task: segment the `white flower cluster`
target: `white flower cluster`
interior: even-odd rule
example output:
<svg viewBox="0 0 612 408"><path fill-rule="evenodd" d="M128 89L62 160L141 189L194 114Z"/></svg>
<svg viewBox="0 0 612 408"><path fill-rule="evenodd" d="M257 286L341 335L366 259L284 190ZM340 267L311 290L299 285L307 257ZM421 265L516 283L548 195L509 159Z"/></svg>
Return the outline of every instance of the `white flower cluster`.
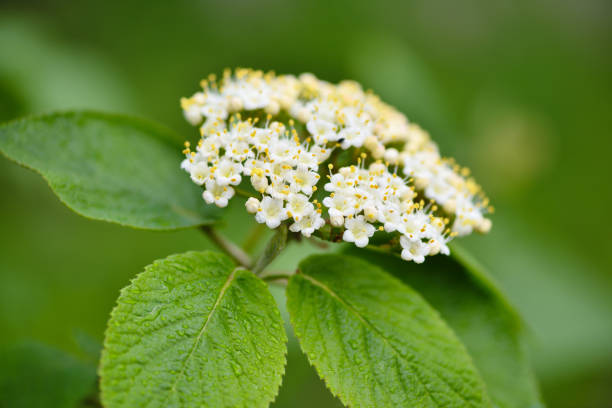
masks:
<svg viewBox="0 0 612 408"><path fill-rule="evenodd" d="M483 216L488 210L488 200L466 170L440 156L437 147L423 130L411 123L400 113L354 82L346 81L336 85L317 79L311 74L278 76L248 69L238 69L234 72L227 70L219 82L213 75L202 82L203 91L181 101L186 119L194 125L199 125L202 137L193 151L187 142L182 168L189 172L194 183L205 186L203 199L224 208L237 192L247 197L246 208L260 222L274 229L286 220L291 231L310 236L328 223L331 231L338 231L343 240L364 248L377 229L398 238L404 259L422 263L425 256L440 253L448 254L447 242L456 235L465 235L474 231L487 232L492 224ZM238 187L248 177L255 194Z"/></svg>

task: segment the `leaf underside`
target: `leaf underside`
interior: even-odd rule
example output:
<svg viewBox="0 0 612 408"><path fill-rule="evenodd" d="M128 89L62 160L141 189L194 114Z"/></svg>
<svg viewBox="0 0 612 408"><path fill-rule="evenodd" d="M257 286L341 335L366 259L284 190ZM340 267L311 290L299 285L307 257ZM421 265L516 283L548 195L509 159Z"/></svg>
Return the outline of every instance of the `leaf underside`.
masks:
<svg viewBox="0 0 612 408"><path fill-rule="evenodd" d="M352 407L490 407L483 383L464 347L435 311L414 291L378 268L360 259L344 255L320 255L310 257L300 263L299 272L291 277L287 290L288 308L293 326L302 348L330 389L345 404Z"/></svg>
<svg viewBox="0 0 612 408"><path fill-rule="evenodd" d="M123 290L109 322L100 367L102 400L106 408L132 407L151 408L226 407L266 407L276 396L284 371L286 348L286 337L278 308L266 285L249 271L236 267L227 256L207 251L174 255L150 265Z"/></svg>
<svg viewBox="0 0 612 408"><path fill-rule="evenodd" d="M448 257L441 255L428 258L424 264L419 265L404 261L399 257L370 250L359 250L349 249L347 252L378 266L419 292L441 315L465 345L484 381L494 406L504 408L543 407L536 379L528 358L524 336L524 329L520 320L479 266L467 262L457 253L462 253L461 249L454 247L452 256Z"/></svg>
<svg viewBox="0 0 612 408"><path fill-rule="evenodd" d="M143 229L164 230L183 228L212 223L219 217L219 211L213 206L207 206L201 198L199 189L180 168L180 147L172 143L177 139L169 130L142 120L95 112L67 112L17 120L0 126L0 151L10 159L41 174L63 203L76 212L86 217Z"/></svg>

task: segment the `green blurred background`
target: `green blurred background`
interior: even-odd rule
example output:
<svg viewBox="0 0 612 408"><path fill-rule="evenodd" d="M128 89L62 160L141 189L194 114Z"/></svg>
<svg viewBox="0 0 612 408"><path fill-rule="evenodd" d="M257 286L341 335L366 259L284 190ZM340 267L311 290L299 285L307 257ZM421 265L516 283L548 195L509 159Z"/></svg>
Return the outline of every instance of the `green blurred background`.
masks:
<svg viewBox="0 0 612 408"><path fill-rule="evenodd" d="M612 3L608 0L509 0L323 1L238 0L232 1L47 1L3 0L0 4L0 121L23 115L74 108L92 108L137 115L162 122L190 139L198 133L183 121L178 98L193 94L201 78L226 67L245 66L291 73L309 71L326 80L357 79L431 132L443 152L471 168L496 207L493 230L487 237L475 236L460 241L488 268L528 323L533 360L540 379L544 397L550 407L612 407L612 256L608 210L612 205L612 74ZM162 233L137 231L83 219L62 206L39 176L0 158L0 347L23 347L23 340L39 342L86 360L88 345L94 350L102 338L106 320L121 287L152 260L185 250L211 247L197 231ZM329 395L291 338L286 379L274 407L334 407L340 404ZM240 242L245 223L252 223L240 208L229 209L232 224L224 232ZM294 269L296 261L313 248L293 247L273 268ZM4 353L0 363L0 379L15 368ZM36 373L41 362L30 361L27 369ZM281 305L284 301L281 288L274 290Z"/></svg>

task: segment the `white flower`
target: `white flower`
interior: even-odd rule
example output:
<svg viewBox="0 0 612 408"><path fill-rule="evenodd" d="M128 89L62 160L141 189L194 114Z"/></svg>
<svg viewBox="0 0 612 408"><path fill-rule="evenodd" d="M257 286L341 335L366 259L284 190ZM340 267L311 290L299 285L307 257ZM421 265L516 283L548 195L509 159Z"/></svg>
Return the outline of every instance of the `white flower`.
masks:
<svg viewBox="0 0 612 408"><path fill-rule="evenodd" d="M214 174L216 181L219 185L236 185L240 184L241 180L242 165L233 161L229 159L222 159L219 164L215 166L216 168Z"/></svg>
<svg viewBox="0 0 612 408"><path fill-rule="evenodd" d="M366 206L365 206L363 210L364 215L367 221L372 223L377 221L379 217L379 212L375 205L371 204L370 204Z"/></svg>
<svg viewBox="0 0 612 408"><path fill-rule="evenodd" d="M348 127L341 130L338 136L338 140L342 140L341 145L343 149L347 149L353 146L358 147L362 146L365 139L367 135L361 128L357 127Z"/></svg>
<svg viewBox="0 0 612 408"><path fill-rule="evenodd" d="M265 193L271 196L276 199L285 200L291 193L290 186L282 180L273 179L271 183L266 190Z"/></svg>
<svg viewBox="0 0 612 408"><path fill-rule="evenodd" d="M193 104L183 110L183 113L185 118L190 124L194 125L198 125L202 120L201 108L198 106Z"/></svg>
<svg viewBox="0 0 612 408"><path fill-rule="evenodd" d="M278 227L283 220L287 219L286 211L283 206L283 200L271 198L272 197L264 197L262 200L259 208L256 215L256 221L259 223L265 223L269 228L273 229Z"/></svg>
<svg viewBox="0 0 612 408"><path fill-rule="evenodd" d="M251 141L257 149L262 151L265 150L274 139L278 135L273 130L265 128L257 128L251 131L250 137Z"/></svg>
<svg viewBox="0 0 612 408"><path fill-rule="evenodd" d="M343 240L349 242L354 242L357 247L363 247L367 246L370 237L372 237L375 231L375 227L366 222L363 216L357 216L357 217L345 220L345 229L343 236Z"/></svg>
<svg viewBox="0 0 612 408"><path fill-rule="evenodd" d="M310 147L310 153L311 153L317 156L317 158L318 162L322 162L328 159L332 152L332 149L322 147L318 145L317 145Z"/></svg>
<svg viewBox="0 0 612 408"><path fill-rule="evenodd" d="M400 240L400 244L402 248L401 256L403 260L413 261L416 263L420 263L424 262L425 257L429 252L429 248L419 240L411 240L405 236L401 236Z"/></svg>
<svg viewBox="0 0 612 408"><path fill-rule="evenodd" d="M272 179L272 182L281 182L286 181L288 177L292 168L293 167L281 161L276 161L272 163L266 163L266 166L264 170L265 174Z"/></svg>
<svg viewBox="0 0 612 408"><path fill-rule="evenodd" d="M334 196L325 197L323 201L324 206L328 207L330 216L347 216L355 214L355 202L354 198L346 194L340 192L332 195Z"/></svg>
<svg viewBox="0 0 612 408"><path fill-rule="evenodd" d="M234 189L232 187L219 185L219 184L212 180L208 180L206 183L206 189L203 193L203 197L205 201L209 204L214 204L222 208L227 206L229 200L233 197L234 193Z"/></svg>
<svg viewBox="0 0 612 408"><path fill-rule="evenodd" d="M481 233L485 233L485 234L489 232L492 226L492 223L490 219L483 218L480 222L475 228Z"/></svg>
<svg viewBox="0 0 612 408"><path fill-rule="evenodd" d="M399 160L399 153L397 149L393 148L389 148L388 150L387 148L383 156L386 161L392 164L397 164Z"/></svg>
<svg viewBox="0 0 612 408"><path fill-rule="evenodd" d="M293 193L288 196L286 205L287 215L292 218L296 221L298 221L302 218L307 216L314 212L314 206L305 195L297 193Z"/></svg>
<svg viewBox="0 0 612 408"><path fill-rule="evenodd" d="M458 194L457 193L456 189L444 180L439 178L434 178L427 186L425 190L425 194L433 199L440 204L444 204Z"/></svg>
<svg viewBox="0 0 612 408"><path fill-rule="evenodd" d="M449 254L447 243L456 236L489 231L492 222L484 216L491 210L487 199L466 169L460 167L451 159L442 158L436 145L427 133L371 92L364 92L359 84L347 80L336 85L317 79L313 74L281 75L246 69L225 72L219 81L214 75L202 82L203 90L180 100L184 115L189 122L200 127L202 137L193 151L187 142L181 168L187 172L194 183L205 186L203 198L208 203L224 207L234 195L233 186L249 182L258 193L258 198L251 197L245 202L246 211L254 213L257 221L275 229L286 219L291 231L309 236L328 223L337 228L343 228L343 239L365 247L377 229L386 231L395 243L399 236L403 259L421 263L426 255ZM321 192L316 190L321 177L329 178Z"/></svg>
<svg viewBox="0 0 612 408"><path fill-rule="evenodd" d="M450 255L450 248L446 245L447 239L441 236L437 238L433 238L428 241L427 245L429 249L428 255L432 256L440 253L444 255Z"/></svg>
<svg viewBox="0 0 612 408"><path fill-rule="evenodd" d="M337 128L334 123L323 119L318 118L314 118L309 120L306 126L308 131L313 137L316 143L323 144L329 141L333 141L338 140L338 136L336 132Z"/></svg>
<svg viewBox="0 0 612 408"><path fill-rule="evenodd" d="M226 97L218 94L212 93L207 93L206 102L202 105L201 110L202 115L203 115L210 119L223 119L227 118L228 114L228 103Z"/></svg>
<svg viewBox="0 0 612 408"><path fill-rule="evenodd" d="M265 192L268 186L268 180L265 176L257 174L253 174L251 177L251 183L254 189L259 192L261 193Z"/></svg>
<svg viewBox="0 0 612 408"><path fill-rule="evenodd" d="M199 185L203 185L206 181L210 174L210 170L206 162L199 162L193 164L190 169L191 178L193 182Z"/></svg>
<svg viewBox="0 0 612 408"><path fill-rule="evenodd" d="M304 169L317 170L319 163L319 152L313 152L312 150L308 150L305 146L301 146L297 152L297 159L296 157L298 169Z"/></svg>
<svg viewBox="0 0 612 408"><path fill-rule="evenodd" d="M325 184L324 188L326 191L333 192L342 191L350 186L345 178L342 174L337 173L330 177L330 183Z"/></svg>
<svg viewBox="0 0 612 408"><path fill-rule="evenodd" d="M352 190L352 195L354 198L354 206L357 212L361 211L364 208L368 206L374 205L373 196L369 194L369 192L364 189L360 188L356 188Z"/></svg>
<svg viewBox="0 0 612 408"><path fill-rule="evenodd" d="M383 223L385 231L389 232L393 232L401 228L401 212L398 206L392 204L384 205L379 213L379 221Z"/></svg>
<svg viewBox="0 0 612 408"><path fill-rule="evenodd" d="M194 161L190 158L185 158L181 163L181 169L182 169L190 173L191 173L192 161Z"/></svg>
<svg viewBox="0 0 612 408"><path fill-rule="evenodd" d="M205 139L201 140L197 148L197 155L201 157L203 160L207 160L210 158L217 158L219 154L219 149L222 145L222 139L216 136L210 136Z"/></svg>
<svg viewBox="0 0 612 408"><path fill-rule="evenodd" d="M324 219L322 218L320 214L316 212L312 212L307 216L302 217L300 220L295 222L289 227L290 231L295 232L301 232L301 234L309 238L313 232L318 229L322 227L325 223Z"/></svg>
<svg viewBox="0 0 612 408"><path fill-rule="evenodd" d="M255 174L262 176L264 175L266 165L264 161L256 159L248 159L243 164L243 174L247 176L251 176L255 171Z"/></svg>
<svg viewBox="0 0 612 408"><path fill-rule="evenodd" d="M402 234L406 236L410 239L419 239L425 236L427 236L426 232L430 226L429 220L426 214L421 211L417 211L409 214L403 214L398 229Z"/></svg>
<svg viewBox="0 0 612 408"><path fill-rule="evenodd" d="M226 155L231 159L238 162L241 162L249 158L254 157L254 154L250 148L248 143L243 140L234 140L226 145Z"/></svg>
<svg viewBox="0 0 612 408"><path fill-rule="evenodd" d="M227 87L224 89L224 93L241 101L241 105L247 110L252 110L265 108L270 101L270 88L260 77L259 80L241 80L229 83Z"/></svg>
<svg viewBox="0 0 612 408"><path fill-rule="evenodd" d="M270 144L269 150L271 159L276 163L287 163L295 166L297 155L298 146L295 142L288 139L280 139Z"/></svg>
<svg viewBox="0 0 612 408"><path fill-rule="evenodd" d="M287 176L287 180L290 184L291 191L295 193L302 192L309 196L313 193L313 188L317 183L320 177L316 172L311 171L303 169L299 169L290 171Z"/></svg>

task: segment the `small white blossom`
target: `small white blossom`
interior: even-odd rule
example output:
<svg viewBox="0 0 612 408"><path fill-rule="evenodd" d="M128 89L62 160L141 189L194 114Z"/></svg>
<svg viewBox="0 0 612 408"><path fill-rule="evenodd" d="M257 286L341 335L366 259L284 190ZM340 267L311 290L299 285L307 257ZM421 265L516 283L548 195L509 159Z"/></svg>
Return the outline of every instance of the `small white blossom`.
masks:
<svg viewBox="0 0 612 408"><path fill-rule="evenodd" d="M366 222L363 216L358 216L358 217L345 220L345 225L346 229L343 235L343 240L349 242L354 242L356 246L361 247L367 246L370 237L372 237L375 231L375 227Z"/></svg>
<svg viewBox="0 0 612 408"><path fill-rule="evenodd" d="M318 181L320 177L317 173L312 171L298 168L299 169L290 171L287 175L287 180L290 184L290 188L293 193L302 192L309 196L312 194L313 190Z"/></svg>
<svg viewBox="0 0 612 408"><path fill-rule="evenodd" d="M222 208L227 206L229 200L233 197L234 193L234 189L232 187L219 185L219 184L212 180L208 180L206 183L206 189L203 193L203 197L205 201L209 204L214 204Z"/></svg>
<svg viewBox="0 0 612 408"><path fill-rule="evenodd" d="M279 199L275 199L270 197L264 197L260 204L259 208L256 215L256 221L260 223L265 223L269 228L273 229L278 227L283 220L287 219L286 211L283 206L283 201Z"/></svg>
<svg viewBox="0 0 612 408"><path fill-rule="evenodd" d="M362 146L366 136L366 133L361 129L357 127L349 127L342 130L338 136L338 139L342 141L340 146L344 149L348 149L352 146L358 147Z"/></svg>
<svg viewBox="0 0 612 408"><path fill-rule="evenodd" d="M299 221L300 219L309 215L314 211L314 205L309 201L308 197L302 194L297 193L293 193L288 195L286 206L287 213L288 217L292 217L295 221Z"/></svg>
<svg viewBox="0 0 612 408"><path fill-rule="evenodd" d="M202 120L201 108L199 106L195 105L191 105L183 109L184 116L185 118L190 124L195 125L199 124Z"/></svg>
<svg viewBox="0 0 612 408"><path fill-rule="evenodd" d="M236 185L240 184L241 180L242 165L233 161L229 159L222 159L220 163L214 167L216 167L214 173L215 179L218 184L223 186L228 185Z"/></svg>
<svg viewBox="0 0 612 408"><path fill-rule="evenodd" d="M252 174L251 179L251 183L254 189L259 192L261 193L265 192L268 187L269 183L268 182L268 178L263 175L263 171L259 172L261 173Z"/></svg>
<svg viewBox="0 0 612 408"><path fill-rule="evenodd" d="M192 165L190 169L191 178L193 182L199 185L203 185L206 181L210 174L210 170L206 162L199 162Z"/></svg>
<svg viewBox="0 0 612 408"><path fill-rule="evenodd" d="M301 232L301 234L309 238L313 232L318 229L322 227L325 223L321 215L316 212L312 212L307 216L303 217L298 221L294 222L289 228L291 232Z"/></svg>
<svg viewBox="0 0 612 408"><path fill-rule="evenodd" d="M401 256L403 260L413 261L416 263L420 263L424 262L425 257L429 252L429 248L419 240L411 240L405 236L401 236L400 240L400 244L402 248Z"/></svg>
<svg viewBox="0 0 612 408"><path fill-rule="evenodd" d="M354 198L346 194L342 193L335 193L333 196L325 197L322 204L329 208L327 209L331 217L336 215L345 217L351 215L355 214L355 202Z"/></svg>
<svg viewBox="0 0 612 408"><path fill-rule="evenodd" d="M307 125L307 129L314 138L316 143L322 144L326 143L330 141L336 141L339 137L336 132L337 128L332 122L323 119L315 118L308 121Z"/></svg>

